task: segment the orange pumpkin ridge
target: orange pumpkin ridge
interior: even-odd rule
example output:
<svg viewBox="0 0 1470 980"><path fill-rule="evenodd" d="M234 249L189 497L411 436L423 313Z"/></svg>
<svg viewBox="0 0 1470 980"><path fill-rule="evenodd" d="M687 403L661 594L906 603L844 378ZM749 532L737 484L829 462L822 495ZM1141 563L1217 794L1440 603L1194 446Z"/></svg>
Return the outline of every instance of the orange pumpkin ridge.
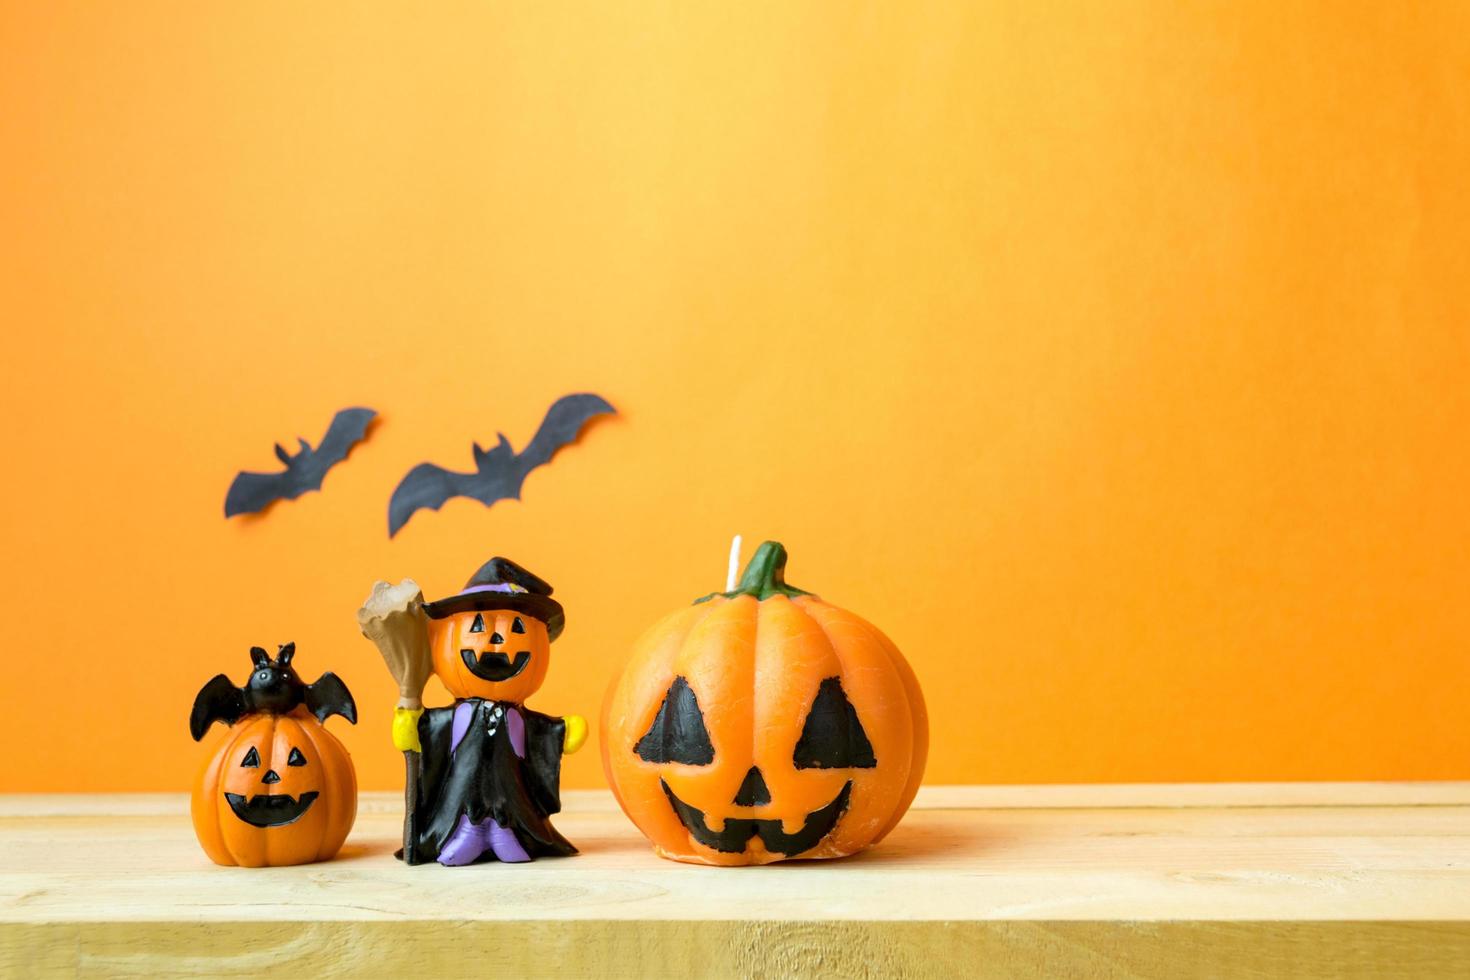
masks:
<svg viewBox="0 0 1470 980"><path fill-rule="evenodd" d="M914 674L893 643L867 621L784 582L785 550L768 541L754 555L737 589L707 597L659 622L639 638L622 671L609 688L601 716L603 766L618 803L664 858L714 865L762 864L794 858L829 858L849 855L880 840L901 819L920 783L927 754L927 715Z"/></svg>
<svg viewBox="0 0 1470 980"><path fill-rule="evenodd" d="M326 827L321 844L314 861L329 860L338 853L355 821L358 793L355 772L346 746L321 724L302 723L302 732L313 744L323 759L338 758L346 761L346 765L324 765L322 774L326 787L317 805L326 805Z"/></svg>
<svg viewBox="0 0 1470 980"><path fill-rule="evenodd" d="M921 784L928 753L928 723L927 710L917 678L910 665L896 646L881 630L855 615L832 606L823 606L815 612L819 622L843 619L864 630L880 645L901 677L908 696L908 705L914 715L915 740L912 749L911 772L899 803L892 816L871 843L878 843L893 829L912 803Z"/></svg>

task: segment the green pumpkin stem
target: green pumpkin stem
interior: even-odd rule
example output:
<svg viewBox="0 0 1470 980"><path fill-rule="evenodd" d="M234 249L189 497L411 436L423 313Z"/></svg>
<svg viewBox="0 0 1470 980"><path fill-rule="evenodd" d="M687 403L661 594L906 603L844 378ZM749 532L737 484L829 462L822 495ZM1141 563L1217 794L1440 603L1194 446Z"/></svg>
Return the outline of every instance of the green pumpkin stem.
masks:
<svg viewBox="0 0 1470 980"><path fill-rule="evenodd" d="M787 553L783 545L775 541L765 541L756 551L747 565L737 586L733 591L713 593L696 600L696 604L707 601L717 595L732 599L743 595L754 596L759 602L778 595L790 598L813 594L787 584L784 577Z"/></svg>

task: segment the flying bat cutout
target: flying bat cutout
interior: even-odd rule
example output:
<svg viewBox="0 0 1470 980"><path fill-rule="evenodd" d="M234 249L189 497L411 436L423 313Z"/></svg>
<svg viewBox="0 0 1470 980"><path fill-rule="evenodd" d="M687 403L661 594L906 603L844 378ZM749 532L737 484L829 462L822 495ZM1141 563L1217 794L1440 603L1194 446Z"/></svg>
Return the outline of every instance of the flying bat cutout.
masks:
<svg viewBox="0 0 1470 980"><path fill-rule="evenodd" d="M224 673L218 674L205 684L196 697L190 716L190 732L195 741L201 740L211 725L217 721L230 726L245 715L261 712L284 714L303 704L322 723L333 714L341 715L351 723L356 724L355 702L347 687L334 673L325 672L313 684L305 684L296 673L291 663L295 653L295 643L288 643L279 647L278 656L273 660L262 647L251 647L252 674L244 687L236 687Z"/></svg>
<svg viewBox="0 0 1470 980"><path fill-rule="evenodd" d="M450 471L431 463L421 463L408 472L393 492L389 506L389 535L394 536L417 510L424 508L437 510L448 500L457 497L468 497L489 506L502 499L519 499L524 479L530 471L549 462L560 448L574 441L585 424L596 415L616 414L614 407L598 395L584 393L564 396L552 405L535 435L522 452L516 453L503 433L499 435L499 444L486 451L476 442L472 449L477 471L468 473Z"/></svg>
<svg viewBox="0 0 1470 980"><path fill-rule="evenodd" d="M324 477L329 469L346 458L352 447L363 438L376 413L368 408L349 408L337 412L321 442L314 450L305 439L299 438L300 451L293 456L278 443L274 451L286 468L282 473L239 472L228 490L225 504L226 518L239 514L259 512L278 499L293 499L309 491L319 490Z"/></svg>

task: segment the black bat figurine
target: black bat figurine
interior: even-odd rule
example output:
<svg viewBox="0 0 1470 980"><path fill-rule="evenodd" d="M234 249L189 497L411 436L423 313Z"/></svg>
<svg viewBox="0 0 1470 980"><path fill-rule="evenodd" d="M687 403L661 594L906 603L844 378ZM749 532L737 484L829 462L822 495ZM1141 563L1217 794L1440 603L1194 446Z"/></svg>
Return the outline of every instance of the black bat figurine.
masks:
<svg viewBox="0 0 1470 980"><path fill-rule="evenodd" d="M274 473L239 472L228 490L225 504L225 514L227 518L237 514L259 512L277 499L293 499L306 492L320 489L324 476L330 468L345 459L353 446L363 438L376 413L368 408L349 408L337 412L321 442L314 450L305 439L298 438L302 450L293 457L278 443L275 447L276 455L286 467L284 472Z"/></svg>
<svg viewBox="0 0 1470 980"><path fill-rule="evenodd" d="M355 702L345 684L333 673L326 672L310 685L301 681L291 664L295 651L294 642L279 646L278 656L273 660L262 647L251 647L253 671L245 686L237 688L223 672L207 682L196 697L190 717L190 732L195 741L201 740L211 725L217 721L230 725L245 715L258 712L284 714L303 704L322 722L334 714L341 715L351 723L356 724Z"/></svg>
<svg viewBox="0 0 1470 980"><path fill-rule="evenodd" d="M596 415L617 413L613 406L598 395L583 393L564 396L552 405L534 437L522 452L516 453L503 433L499 435L499 444L487 451L475 442L473 449L476 471L468 473L450 471L431 463L421 463L408 472L393 492L389 506L389 535L394 536L418 509L425 508L437 510L452 497L468 497L489 506L501 499L519 499L524 479L530 471L549 462L558 449L575 440L582 427Z"/></svg>

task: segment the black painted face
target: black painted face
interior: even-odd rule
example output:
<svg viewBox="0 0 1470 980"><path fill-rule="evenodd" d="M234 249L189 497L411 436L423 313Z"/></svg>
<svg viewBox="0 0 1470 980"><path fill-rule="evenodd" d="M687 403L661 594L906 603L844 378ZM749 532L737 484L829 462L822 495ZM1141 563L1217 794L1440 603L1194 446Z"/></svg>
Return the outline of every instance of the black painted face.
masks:
<svg viewBox="0 0 1470 980"><path fill-rule="evenodd" d="M493 651L485 651L478 654L473 649L461 649L460 654L465 666L476 676L486 681L497 682L507 680L520 674L530 662L531 656L528 651L517 652L513 661L505 653Z"/></svg>
<svg viewBox="0 0 1470 980"><path fill-rule="evenodd" d="M319 791L307 791L294 798L286 794L255 794L248 798L242 794L226 792L225 797L236 817L256 827L268 828L288 825L303 816L319 796ZM260 754L255 746L251 746L240 762L240 768L257 769L261 764ZM291 747L286 764L291 767L307 766L307 760L298 747ZM281 776L271 768L260 778L263 785L273 785L281 781Z"/></svg>
<svg viewBox="0 0 1470 980"><path fill-rule="evenodd" d="M854 708L843 690L838 676L822 680L793 754L793 761L796 769L876 768L876 760L872 746Z"/></svg>
<svg viewBox="0 0 1470 980"><path fill-rule="evenodd" d="M305 814L319 796L318 791L308 791L295 798L288 795L257 794L247 799L242 794L224 793L226 799L237 818L253 826L264 828L284 826L293 823Z"/></svg>
<svg viewBox="0 0 1470 980"><path fill-rule="evenodd" d="M853 781L847 781L838 795L832 802L808 815L802 829L794 834L785 834L780 819L754 819L726 817L722 831L714 831L709 828L704 813L678 799L666 783L660 780L660 784L682 824L697 842L712 849L728 853L744 852L751 837L759 836L768 851L793 857L813 848L832 831L849 804Z"/></svg>
<svg viewBox="0 0 1470 980"><path fill-rule="evenodd" d="M727 853L744 852L751 838L759 836L767 850L790 857L812 849L833 830L850 803L853 784L850 778L832 801L807 814L802 828L792 835L784 832L781 820L726 816L721 831L711 831L705 812L679 799L664 779L659 782L686 831L701 845ZM853 705L844 693L839 676L822 680L791 756L795 770L876 768L875 753ZM634 752L646 762L707 767L715 762L715 749L696 695L686 678L681 676L674 679L648 730L634 747ZM732 802L737 807L763 806L773 802L768 787L758 766L749 767Z"/></svg>
<svg viewBox="0 0 1470 980"><path fill-rule="evenodd" d="M468 648L462 648L459 654L467 669L478 678L492 682L504 681L519 675L531 661L531 651L525 650L516 652L513 660L502 650L486 650L481 652ZM485 627L483 615L476 614L468 633L484 633ZM490 646L502 646L507 642L499 632L494 632L488 638ZM514 617L511 633L525 634L526 630L520 617Z"/></svg>
<svg viewBox="0 0 1470 980"><path fill-rule="evenodd" d="M645 761L657 763L676 763L690 765L708 765L714 761L714 750L696 696L683 676L674 679L649 729L634 747L634 752Z"/></svg>

